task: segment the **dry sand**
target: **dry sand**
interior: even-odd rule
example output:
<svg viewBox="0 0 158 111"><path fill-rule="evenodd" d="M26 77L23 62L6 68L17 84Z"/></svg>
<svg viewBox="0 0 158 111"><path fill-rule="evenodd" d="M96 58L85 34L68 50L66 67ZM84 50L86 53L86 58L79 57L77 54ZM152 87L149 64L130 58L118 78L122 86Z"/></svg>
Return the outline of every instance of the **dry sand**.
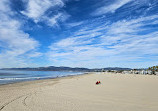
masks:
<svg viewBox="0 0 158 111"><path fill-rule="evenodd" d="M158 76L142 75L135 75L113 74L101 74L90 74L78 76L71 77L67 77L55 79L42 80L27 82L18 83L7 85L0 85L0 111L158 111ZM100 85L95 85L95 82L98 80L102 81Z"/></svg>

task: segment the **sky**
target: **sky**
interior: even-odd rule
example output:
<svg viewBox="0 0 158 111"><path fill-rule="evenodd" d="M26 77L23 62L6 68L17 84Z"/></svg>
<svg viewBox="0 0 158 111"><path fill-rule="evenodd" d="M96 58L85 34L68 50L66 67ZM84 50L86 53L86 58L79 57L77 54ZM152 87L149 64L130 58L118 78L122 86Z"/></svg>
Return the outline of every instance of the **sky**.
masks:
<svg viewBox="0 0 158 111"><path fill-rule="evenodd" d="M158 0L0 0L0 68L21 67L30 67L53 66L59 66L80 67L93 68L116 67L141 68L146 68L154 65L158 65Z"/></svg>

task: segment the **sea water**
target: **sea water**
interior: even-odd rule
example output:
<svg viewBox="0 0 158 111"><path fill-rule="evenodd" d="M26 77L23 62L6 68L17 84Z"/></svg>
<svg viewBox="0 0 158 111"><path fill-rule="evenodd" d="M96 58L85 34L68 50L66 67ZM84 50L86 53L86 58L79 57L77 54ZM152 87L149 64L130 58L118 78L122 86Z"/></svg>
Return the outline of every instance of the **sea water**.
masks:
<svg viewBox="0 0 158 111"><path fill-rule="evenodd" d="M83 72L79 72L63 71L26 71L22 70L24 71L20 70L0 70L0 84L5 84L19 82L24 81L28 81L41 79L54 78L67 76L72 75L77 75L85 73Z"/></svg>

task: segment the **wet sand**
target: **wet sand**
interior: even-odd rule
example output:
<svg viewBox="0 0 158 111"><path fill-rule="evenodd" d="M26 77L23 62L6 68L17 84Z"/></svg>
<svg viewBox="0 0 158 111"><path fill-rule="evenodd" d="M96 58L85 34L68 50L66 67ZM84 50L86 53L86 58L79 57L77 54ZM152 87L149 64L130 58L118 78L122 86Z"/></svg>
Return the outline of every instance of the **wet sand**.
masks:
<svg viewBox="0 0 158 111"><path fill-rule="evenodd" d="M4 85L0 85L0 111L158 111L158 76L146 75L133 75L102 73L96 74L88 74L84 75L59 78L55 79L39 80L19 83ZM97 85L94 83L98 80L100 80L102 84Z"/></svg>

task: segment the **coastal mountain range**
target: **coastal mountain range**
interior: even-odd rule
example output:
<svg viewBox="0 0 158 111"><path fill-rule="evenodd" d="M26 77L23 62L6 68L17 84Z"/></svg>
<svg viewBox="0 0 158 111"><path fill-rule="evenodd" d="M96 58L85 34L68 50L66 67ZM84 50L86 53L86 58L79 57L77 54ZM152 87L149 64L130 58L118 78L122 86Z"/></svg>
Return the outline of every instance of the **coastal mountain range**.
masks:
<svg viewBox="0 0 158 111"><path fill-rule="evenodd" d="M76 68L62 66L58 67L54 66L49 66L47 67L43 67L29 68L31 67L23 68L4 68L1 70L24 70L39 71L84 71L91 72L95 71L110 70L119 70L117 71L122 70L131 70L131 68L127 68L115 67L99 68L95 68L91 69L87 68L75 67Z"/></svg>

